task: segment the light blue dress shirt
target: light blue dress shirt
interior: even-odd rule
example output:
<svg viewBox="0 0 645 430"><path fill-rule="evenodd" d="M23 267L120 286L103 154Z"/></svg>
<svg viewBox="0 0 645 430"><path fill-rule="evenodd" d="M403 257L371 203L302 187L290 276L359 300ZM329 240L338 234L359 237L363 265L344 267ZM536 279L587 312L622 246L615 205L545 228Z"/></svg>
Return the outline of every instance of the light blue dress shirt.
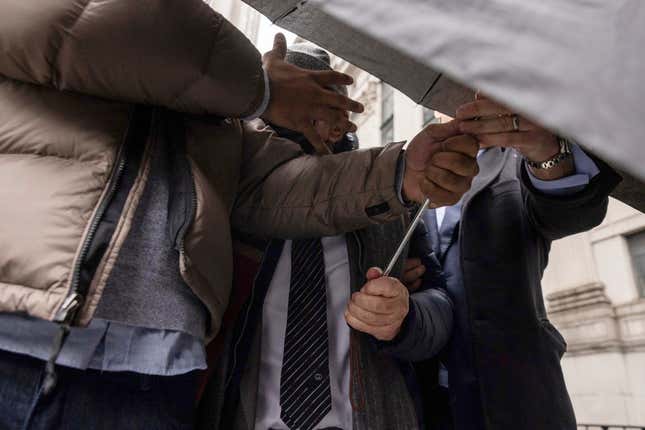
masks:
<svg viewBox="0 0 645 430"><path fill-rule="evenodd" d="M194 370L206 368L206 354L204 341L193 336L179 331L135 327L100 319L93 319L86 328L72 327L56 362L59 365L79 369L92 369L104 371L126 371L149 375L170 376L184 374ZM6 314L0 314L0 350L26 355L45 361L49 358L53 340L59 328L56 323L19 314Z"/></svg>

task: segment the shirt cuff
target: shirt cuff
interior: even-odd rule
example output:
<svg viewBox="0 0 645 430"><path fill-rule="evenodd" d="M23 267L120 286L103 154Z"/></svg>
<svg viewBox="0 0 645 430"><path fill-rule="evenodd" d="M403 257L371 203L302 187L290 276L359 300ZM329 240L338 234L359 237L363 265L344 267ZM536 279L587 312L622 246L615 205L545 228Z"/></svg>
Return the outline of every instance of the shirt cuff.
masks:
<svg viewBox="0 0 645 430"><path fill-rule="evenodd" d="M404 207L408 208L412 208L416 206L416 202L410 202L405 200L403 196L403 188L402 190L406 166L405 151L401 151L400 155L397 161L395 177L395 190L398 200Z"/></svg>
<svg viewBox="0 0 645 430"><path fill-rule="evenodd" d="M534 176L531 170L527 168L529 178L534 188L544 194L556 196L564 196L576 193L583 190L589 184L590 180L599 173L599 169L593 160L576 144L571 144L572 154L576 173L556 180L548 181L542 180Z"/></svg>
<svg viewBox="0 0 645 430"><path fill-rule="evenodd" d="M263 115L267 108L270 100L270 90L269 79L268 74L265 68L263 66L264 91L264 95L261 103L258 107L255 112L241 120L248 121L254 120Z"/></svg>

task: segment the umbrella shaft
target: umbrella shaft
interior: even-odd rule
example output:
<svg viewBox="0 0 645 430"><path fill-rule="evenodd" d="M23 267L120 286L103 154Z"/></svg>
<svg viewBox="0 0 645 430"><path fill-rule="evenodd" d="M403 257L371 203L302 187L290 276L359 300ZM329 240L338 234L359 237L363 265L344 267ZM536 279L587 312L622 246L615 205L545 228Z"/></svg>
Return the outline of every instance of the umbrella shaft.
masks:
<svg viewBox="0 0 645 430"><path fill-rule="evenodd" d="M383 276L389 276L395 265L409 241L414 231L422 216L424 211L428 208L429 204L429 199L426 198L413 219L407 230L396 251L392 257L389 263L384 272Z"/></svg>

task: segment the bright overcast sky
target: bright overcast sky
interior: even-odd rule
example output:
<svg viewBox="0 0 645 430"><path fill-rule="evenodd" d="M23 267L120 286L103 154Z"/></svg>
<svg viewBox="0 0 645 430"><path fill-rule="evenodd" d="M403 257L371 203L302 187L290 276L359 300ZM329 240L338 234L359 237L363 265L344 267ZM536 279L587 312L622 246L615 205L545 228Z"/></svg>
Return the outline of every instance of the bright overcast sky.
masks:
<svg viewBox="0 0 645 430"><path fill-rule="evenodd" d="M273 24L271 22L268 18L262 16L260 25L258 33L258 41L257 46L258 50L262 53L271 50L273 43L274 35L279 32L281 32L285 34L288 44L292 43L296 36L296 35Z"/></svg>

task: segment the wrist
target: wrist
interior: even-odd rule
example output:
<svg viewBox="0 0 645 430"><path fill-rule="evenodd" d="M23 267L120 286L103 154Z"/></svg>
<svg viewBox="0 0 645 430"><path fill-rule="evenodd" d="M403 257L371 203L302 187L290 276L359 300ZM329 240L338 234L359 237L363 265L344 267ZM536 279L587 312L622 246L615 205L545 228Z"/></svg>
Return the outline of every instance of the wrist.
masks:
<svg viewBox="0 0 645 430"><path fill-rule="evenodd" d="M527 161L529 165L534 164L540 164L556 157L560 152L561 148L557 137L554 137L552 141L547 144L543 145L536 150L531 151L527 153L521 153Z"/></svg>
<svg viewBox="0 0 645 430"><path fill-rule="evenodd" d="M403 177L401 189L401 195L403 199L403 204L410 206L416 203L423 201L424 197L421 192L419 185L424 177L424 170L415 169L414 164L409 162L408 157L408 150L402 152L402 161L401 165L403 170Z"/></svg>
<svg viewBox="0 0 645 430"><path fill-rule="evenodd" d="M533 175L539 179L544 180L555 180L573 174L575 170L575 165L573 161L573 157L570 143L565 138L556 137L557 147L557 151L549 157L538 160L525 156L525 162Z"/></svg>
<svg viewBox="0 0 645 430"><path fill-rule="evenodd" d="M421 202L424 198L421 192L419 187L419 183L423 180L423 172L415 171L407 167L403 179L403 183L401 192L403 200L404 205L412 205Z"/></svg>
<svg viewBox="0 0 645 430"><path fill-rule="evenodd" d="M537 169L533 167L527 165L533 175L537 178L541 180L548 181L560 179L564 177L572 175L575 171L575 165L571 156L565 160L561 161L558 165L551 169Z"/></svg>

